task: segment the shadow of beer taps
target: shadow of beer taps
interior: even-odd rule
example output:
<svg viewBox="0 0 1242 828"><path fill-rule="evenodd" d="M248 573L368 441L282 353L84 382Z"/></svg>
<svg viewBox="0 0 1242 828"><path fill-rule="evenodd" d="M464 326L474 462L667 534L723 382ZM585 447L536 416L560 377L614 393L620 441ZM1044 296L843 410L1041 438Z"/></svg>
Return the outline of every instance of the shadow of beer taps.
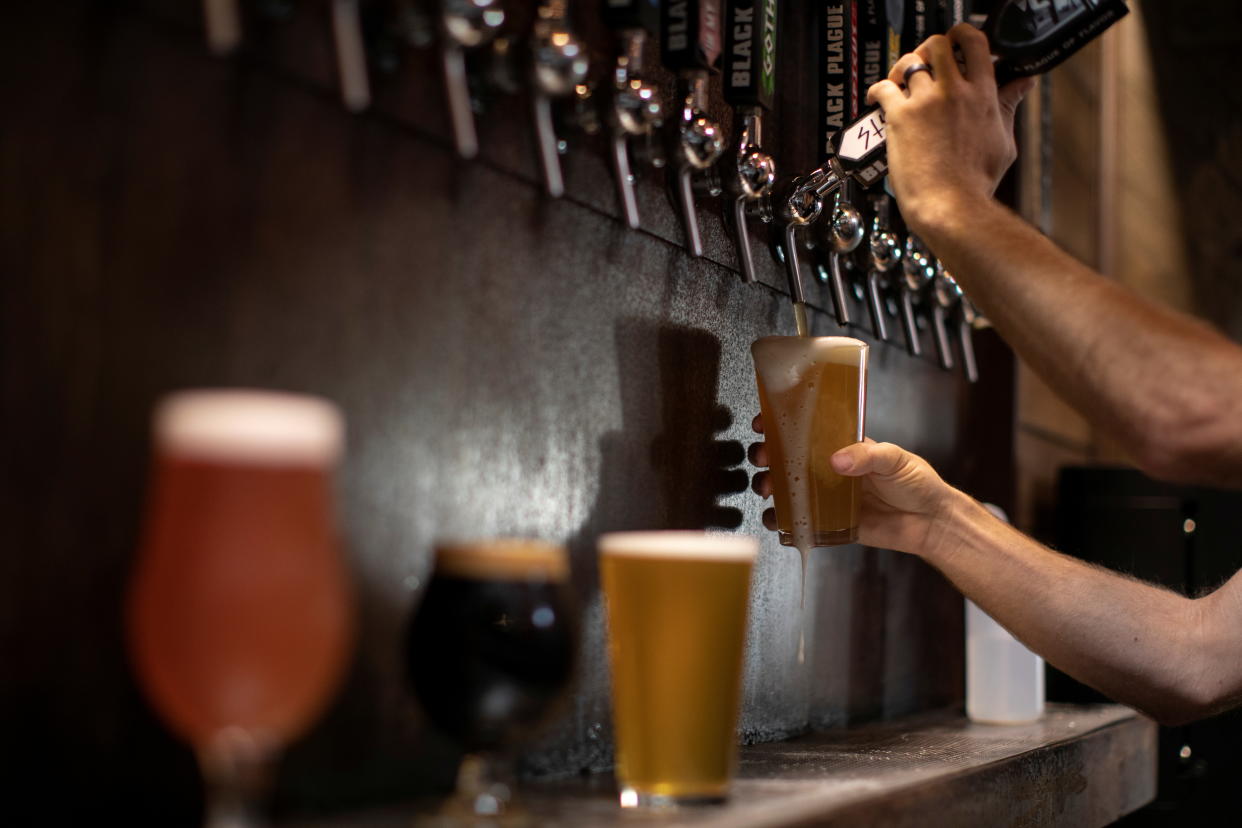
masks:
<svg viewBox="0 0 1242 828"><path fill-rule="evenodd" d="M570 543L579 595L589 596L598 588L594 545L601 532L631 530L738 528L744 519L739 508L720 506L719 499L747 490L748 476L741 467L746 454L741 442L719 440L716 436L730 428L734 420L728 409L716 402L720 367L721 342L706 330L668 326L641 319L623 319L616 324L615 337L622 419L621 428L604 434L600 439L599 488L595 505Z"/></svg>
<svg viewBox="0 0 1242 828"><path fill-rule="evenodd" d="M537 746L522 757L523 771L534 775L566 764L590 771L606 770L612 763L611 725L607 699L607 672L603 609L599 600L597 541L602 532L634 530L737 528L744 520L740 509L720 506L720 498L747 490L748 476L738 465L745 459L741 442L719 440L718 435L733 425L730 411L717 403L721 342L709 332L629 317L618 321L614 330L621 417L621 427L604 433L599 442L599 483L595 502L577 532L566 542L571 556L573 585L583 612L577 708L544 737L543 744L556 745L554 757Z"/></svg>

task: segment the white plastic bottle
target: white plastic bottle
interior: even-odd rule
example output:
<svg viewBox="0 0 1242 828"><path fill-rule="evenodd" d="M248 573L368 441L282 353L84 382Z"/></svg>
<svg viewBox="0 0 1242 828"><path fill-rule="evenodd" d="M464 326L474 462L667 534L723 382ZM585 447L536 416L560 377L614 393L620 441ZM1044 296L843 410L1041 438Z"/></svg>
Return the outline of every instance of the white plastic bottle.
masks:
<svg viewBox="0 0 1242 828"><path fill-rule="evenodd" d="M973 721L996 724L1017 724L1038 719L1044 711L1044 662L971 601L965 602L966 652L966 713ZM1009 522L1003 511L991 504L985 504L999 519Z"/></svg>

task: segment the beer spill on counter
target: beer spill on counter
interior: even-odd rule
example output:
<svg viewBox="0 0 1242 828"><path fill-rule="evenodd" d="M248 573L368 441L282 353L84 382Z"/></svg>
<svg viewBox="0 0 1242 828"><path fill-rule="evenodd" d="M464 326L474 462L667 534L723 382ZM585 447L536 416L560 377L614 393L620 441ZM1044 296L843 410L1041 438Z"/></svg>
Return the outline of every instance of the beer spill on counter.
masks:
<svg viewBox="0 0 1242 828"><path fill-rule="evenodd" d="M802 561L803 596L809 554L811 547L853 541L842 533L838 538L816 530L823 526L857 526L858 498L845 490L857 483L836 473L831 466L832 446L841 447L858 441L863 433L867 346L851 337L767 337L756 342L753 348L762 412L776 420L765 428L781 544L797 547Z"/></svg>

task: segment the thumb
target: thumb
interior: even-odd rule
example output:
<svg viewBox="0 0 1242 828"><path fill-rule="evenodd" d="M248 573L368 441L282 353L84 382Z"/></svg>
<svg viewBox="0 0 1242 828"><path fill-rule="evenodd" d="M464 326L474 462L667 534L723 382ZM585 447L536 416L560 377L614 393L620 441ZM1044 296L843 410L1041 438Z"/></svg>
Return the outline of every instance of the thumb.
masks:
<svg viewBox="0 0 1242 828"><path fill-rule="evenodd" d="M890 477L899 473L907 465L910 455L898 446L890 443L863 442L851 445L836 452L831 459L832 466L839 474L850 476L859 476L873 474L883 477Z"/></svg>

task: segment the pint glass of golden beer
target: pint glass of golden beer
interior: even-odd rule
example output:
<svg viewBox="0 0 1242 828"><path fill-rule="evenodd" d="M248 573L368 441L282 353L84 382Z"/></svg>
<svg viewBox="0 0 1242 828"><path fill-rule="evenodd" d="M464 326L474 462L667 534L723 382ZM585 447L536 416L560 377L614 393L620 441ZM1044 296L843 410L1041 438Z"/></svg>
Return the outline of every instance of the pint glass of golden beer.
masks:
<svg viewBox="0 0 1242 828"><path fill-rule="evenodd" d="M859 517L859 479L836 474L829 461L836 451L864 438L868 344L849 337L769 336L754 342L752 349L771 471L780 543L805 551L810 548L855 542Z"/></svg>
<svg viewBox="0 0 1242 828"><path fill-rule="evenodd" d="M600 539L601 573L608 614L617 756L616 769L623 807L710 803L725 799L736 758L736 736L750 580L758 543L753 537L695 532L639 532L606 534Z"/></svg>

